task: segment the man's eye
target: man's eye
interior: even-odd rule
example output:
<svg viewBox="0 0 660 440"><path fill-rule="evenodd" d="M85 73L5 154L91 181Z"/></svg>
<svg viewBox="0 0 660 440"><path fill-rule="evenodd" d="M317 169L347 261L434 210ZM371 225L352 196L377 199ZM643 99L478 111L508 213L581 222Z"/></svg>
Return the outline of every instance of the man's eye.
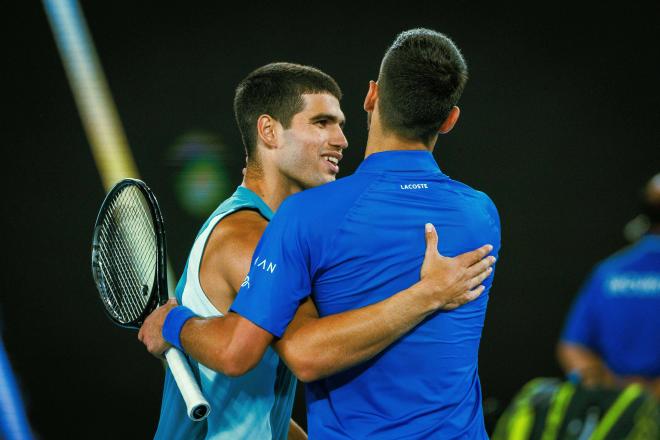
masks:
<svg viewBox="0 0 660 440"><path fill-rule="evenodd" d="M327 126L328 122L328 120L319 120L315 122L315 125L320 126L318 127L325 128Z"/></svg>

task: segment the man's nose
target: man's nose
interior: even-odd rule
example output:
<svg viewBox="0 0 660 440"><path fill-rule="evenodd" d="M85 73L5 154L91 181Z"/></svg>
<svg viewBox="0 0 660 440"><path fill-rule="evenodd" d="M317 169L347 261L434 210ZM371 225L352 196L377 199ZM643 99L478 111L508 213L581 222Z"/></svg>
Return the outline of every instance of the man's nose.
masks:
<svg viewBox="0 0 660 440"><path fill-rule="evenodd" d="M346 137L341 127L337 126L337 128L332 137L330 142L332 146L336 146L342 149L344 149L348 147L348 142Z"/></svg>

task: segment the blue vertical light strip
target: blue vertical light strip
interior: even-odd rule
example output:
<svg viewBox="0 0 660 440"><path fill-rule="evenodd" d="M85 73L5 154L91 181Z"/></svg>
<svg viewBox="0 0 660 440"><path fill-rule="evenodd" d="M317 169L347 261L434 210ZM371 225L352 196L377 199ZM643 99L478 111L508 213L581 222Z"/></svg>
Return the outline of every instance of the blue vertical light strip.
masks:
<svg viewBox="0 0 660 440"><path fill-rule="evenodd" d="M7 355L5 351L4 344L0 338L0 438L8 440L27 440L33 438L27 419L22 401L12 369Z"/></svg>
<svg viewBox="0 0 660 440"><path fill-rule="evenodd" d="M83 14L77 0L43 0L44 7L57 45L91 149L106 192L117 182L128 177L139 178L139 174L106 79ZM172 297L176 279L168 261L168 290Z"/></svg>

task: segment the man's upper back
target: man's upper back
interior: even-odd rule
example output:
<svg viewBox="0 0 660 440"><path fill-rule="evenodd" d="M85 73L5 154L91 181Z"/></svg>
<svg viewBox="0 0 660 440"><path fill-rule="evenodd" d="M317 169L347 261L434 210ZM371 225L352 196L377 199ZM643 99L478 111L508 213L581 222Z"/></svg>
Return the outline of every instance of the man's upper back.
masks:
<svg viewBox="0 0 660 440"><path fill-rule="evenodd" d="M283 204L263 237L277 236L282 250L264 240L256 250L254 264L261 265L263 275L253 280L253 289L263 282L278 295L263 314L243 315L277 335L289 323L288 309L311 292L321 317L375 303L417 282L424 252L424 223L433 222L439 232L439 252L452 257L490 242L497 253L500 242L499 220L494 206L488 197L442 174L430 153L419 151L395 151L370 155L354 175L291 197ZM478 300L454 311L437 313L371 361L308 386L307 399L310 436L322 438L364 438L378 436L385 438L426 438L440 430L444 439L466 435L474 439L484 435L480 390L477 372L477 354L488 298L487 290ZM262 295L259 289L245 295ZM490 288L492 276L484 283ZM284 298L283 291L293 292Z"/></svg>

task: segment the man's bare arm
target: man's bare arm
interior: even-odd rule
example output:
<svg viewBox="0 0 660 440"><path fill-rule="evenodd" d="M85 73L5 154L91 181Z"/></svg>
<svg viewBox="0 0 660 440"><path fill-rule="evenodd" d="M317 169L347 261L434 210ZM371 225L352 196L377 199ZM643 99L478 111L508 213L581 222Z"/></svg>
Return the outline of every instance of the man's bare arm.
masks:
<svg viewBox="0 0 660 440"><path fill-rule="evenodd" d="M587 386L614 386L617 381L616 376L607 367L604 362L597 354L585 347L580 345L563 341L558 344L557 351L557 355L560 365L566 374L577 373L582 383Z"/></svg>
<svg viewBox="0 0 660 440"><path fill-rule="evenodd" d="M427 237L427 252L422 269L422 280L414 286L378 303L359 309L320 319L312 303L307 303L302 312L296 315L283 339L276 347L293 372L302 376L303 380L313 380L342 370L369 359L407 332L432 312L440 308L452 309L479 296L483 290L479 285L490 273L489 266L495 262L493 258L484 258L491 249L485 246L475 251L453 258L442 257L437 250L437 237L434 228ZM273 339L272 335L244 318L230 312L225 318L191 319L185 324L181 333L182 346L192 357L209 367L231 376L243 374L256 365ZM236 290L249 270L251 255L266 224L256 213L245 212L241 222L244 226L226 224L229 235L219 233L216 244L212 235L204 255L206 261L209 250L215 249L216 256L229 252L235 255L250 255L250 258L229 258L217 269L223 272L222 277ZM175 304L170 302L153 313L145 322L139 336L152 354L160 355L168 346L160 334L166 314ZM311 364L307 361L318 352L323 352L318 361ZM231 229L238 234L232 240ZM213 295L208 295L212 302L216 303ZM203 285L206 294L210 289Z"/></svg>
<svg viewBox="0 0 660 440"><path fill-rule="evenodd" d="M380 302L366 307L331 316L320 318L311 297L301 306L281 339L273 346L298 378L303 381L312 381L335 373L370 359L409 331L431 313L441 309L450 310L479 296L483 290L479 285L490 273L489 266L494 262L493 258L483 259L492 248L484 247L453 259L443 257L437 252L438 238L435 229L430 228L426 235L427 245L424 264L421 271L422 280L410 288ZM201 268L202 286L214 305L222 311L220 302L227 299L220 292L214 293L214 283L205 283L214 271L220 273L220 278L228 283L232 291L232 299L249 270L253 252L267 224L265 220L252 210L234 214L223 221L210 237Z"/></svg>
<svg viewBox="0 0 660 440"><path fill-rule="evenodd" d="M437 251L438 237L434 228L426 231L427 248L420 282L380 302L361 308L319 319L317 310L310 298L299 309L294 319L281 339L275 343L274 347L297 377L304 382L313 381L338 372L372 358L412 329L430 314L440 309L450 310L476 298L484 291L481 283L491 272L489 267L495 259L483 259L489 252L491 248L485 247L458 257L454 260L443 257ZM463 264L467 267L461 280L454 278Z"/></svg>
<svg viewBox="0 0 660 440"><path fill-rule="evenodd" d="M255 211L243 210L230 215L216 226L208 239L201 262L199 276L202 289L215 308L227 316L207 319L197 318L188 320L182 330L180 337L182 345L187 353L206 366L229 376L242 375L257 364L273 338L269 333L236 314L227 314L227 310L238 290L242 281L249 270L252 254L267 224L266 220ZM177 305L176 301L172 300L153 312L144 322L138 336L151 353L157 356L171 346L162 338L162 326L169 311Z"/></svg>
<svg viewBox="0 0 660 440"><path fill-rule="evenodd" d="M244 374L255 366L260 360L273 339L272 335L246 319L234 313L230 313L224 317L202 318L192 318L187 320L182 328L179 336L184 351L196 360L210 368L223 373L228 376L238 376ZM172 309L178 305L175 299L170 300L150 314L144 322L138 334L138 338L146 347L149 352L158 357L171 346L163 337L162 333L164 321Z"/></svg>
<svg viewBox="0 0 660 440"><path fill-rule="evenodd" d="M633 383L640 384L660 402L660 377L651 378L639 376L621 376L617 375L609 369L603 359L594 352L583 346L562 341L558 344L557 351L557 357L562 368L566 374L574 373L578 374L582 383L587 386L601 386L622 388Z"/></svg>

